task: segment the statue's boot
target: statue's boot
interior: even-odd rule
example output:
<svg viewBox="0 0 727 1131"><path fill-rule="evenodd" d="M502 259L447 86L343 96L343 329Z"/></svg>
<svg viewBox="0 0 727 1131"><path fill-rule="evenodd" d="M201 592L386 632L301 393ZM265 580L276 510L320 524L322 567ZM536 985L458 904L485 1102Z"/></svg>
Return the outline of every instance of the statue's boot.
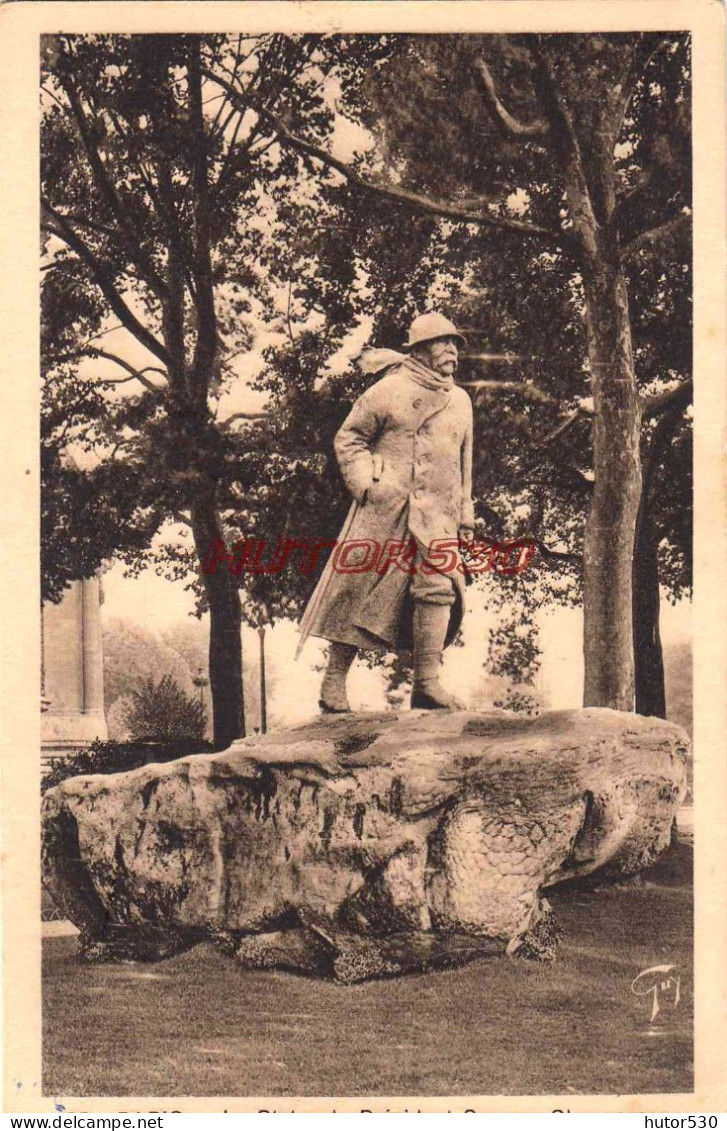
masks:
<svg viewBox="0 0 727 1131"><path fill-rule="evenodd" d="M439 679L442 656L450 614L450 606L415 600L413 615L414 675L411 699L411 709L466 709L466 705L442 686Z"/></svg>
<svg viewBox="0 0 727 1131"><path fill-rule="evenodd" d="M330 646L328 663L322 684L319 706L323 713L343 713L352 711L346 693L346 678L349 670L357 654L358 650L355 646L338 642L332 642Z"/></svg>

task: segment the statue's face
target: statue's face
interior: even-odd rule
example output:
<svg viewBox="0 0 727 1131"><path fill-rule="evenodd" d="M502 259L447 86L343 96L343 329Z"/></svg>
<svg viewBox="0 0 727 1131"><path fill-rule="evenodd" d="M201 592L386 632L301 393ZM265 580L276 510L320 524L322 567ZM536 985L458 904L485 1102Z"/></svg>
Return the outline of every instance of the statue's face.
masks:
<svg viewBox="0 0 727 1131"><path fill-rule="evenodd" d="M443 337L432 340L424 345L423 349L427 352L426 364L433 370L445 376L453 376L458 366L458 352L457 339L453 337Z"/></svg>

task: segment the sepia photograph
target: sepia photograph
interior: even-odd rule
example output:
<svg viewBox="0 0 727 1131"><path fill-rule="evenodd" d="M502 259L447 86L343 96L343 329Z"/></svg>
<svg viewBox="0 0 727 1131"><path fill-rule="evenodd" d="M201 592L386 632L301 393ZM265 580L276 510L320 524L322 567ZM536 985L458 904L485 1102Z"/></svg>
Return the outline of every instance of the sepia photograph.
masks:
<svg viewBox="0 0 727 1131"><path fill-rule="evenodd" d="M701 405L693 328L694 39L689 18L667 27L540 29L535 13L506 30L458 30L456 23L316 27L251 17L248 30L195 30L177 4L176 29L84 30L47 18L36 44L39 236L39 573L36 796L42 1057L35 1093L69 1110L67 1097L204 1099L284 1097L350 1097L457 1097L695 1096L694 811L694 432Z"/></svg>

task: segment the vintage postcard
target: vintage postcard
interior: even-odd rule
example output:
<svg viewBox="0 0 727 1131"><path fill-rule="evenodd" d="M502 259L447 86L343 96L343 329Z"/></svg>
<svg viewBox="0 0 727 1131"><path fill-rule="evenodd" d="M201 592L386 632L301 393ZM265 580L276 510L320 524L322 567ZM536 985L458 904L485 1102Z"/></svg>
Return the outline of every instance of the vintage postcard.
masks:
<svg viewBox="0 0 727 1131"><path fill-rule="evenodd" d="M724 1112L725 982L725 421L724 6L707 0L221 3L18 3L0 7L3 268L3 858L4 1110L12 1112Z"/></svg>

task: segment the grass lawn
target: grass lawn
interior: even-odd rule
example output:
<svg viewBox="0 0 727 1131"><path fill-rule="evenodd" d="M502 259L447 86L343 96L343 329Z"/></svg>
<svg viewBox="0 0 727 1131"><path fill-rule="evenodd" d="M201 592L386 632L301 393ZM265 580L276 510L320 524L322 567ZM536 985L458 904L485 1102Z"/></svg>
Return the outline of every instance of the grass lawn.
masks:
<svg viewBox="0 0 727 1131"><path fill-rule="evenodd" d="M247 972L209 946L202 946L163 963L88 967L76 962L74 938L47 939L44 945L44 1094L58 1096L111 1095L149 1096L546 1094L688 1092L692 1090L692 857L687 844L672 848L638 885L592 892L563 891L550 898L565 933L557 961L549 966L502 958L483 960L457 970L345 987L283 973ZM673 962L681 972L681 1002L677 1011L663 1012L664 1028L657 1035L649 1032L650 997L636 997L630 990L632 980L643 968Z"/></svg>

